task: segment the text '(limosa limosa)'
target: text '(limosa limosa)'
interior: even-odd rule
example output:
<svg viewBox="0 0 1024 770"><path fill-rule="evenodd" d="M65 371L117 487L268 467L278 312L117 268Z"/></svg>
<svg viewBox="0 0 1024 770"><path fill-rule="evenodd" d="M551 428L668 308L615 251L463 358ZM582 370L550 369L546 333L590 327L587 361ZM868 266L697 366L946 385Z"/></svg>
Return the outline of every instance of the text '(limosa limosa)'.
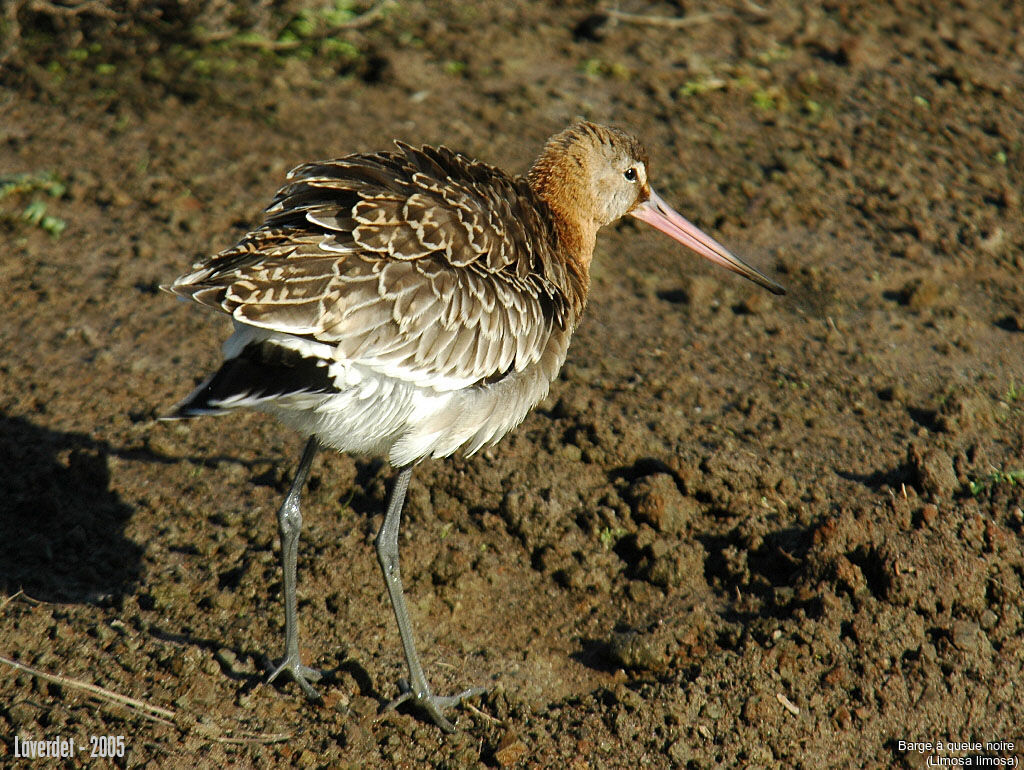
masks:
<svg viewBox="0 0 1024 770"><path fill-rule="evenodd" d="M285 653L269 680L286 671L312 700L321 673L301 663L296 608L296 565L301 522L300 495L318 448L385 457L399 470L375 544L410 672L392 706L411 699L446 732L455 729L443 711L483 688L443 697L432 693L417 652L400 576L398 542L401 511L413 468L422 459L477 451L500 440L544 397L564 361L587 298L596 231L627 214L649 223L701 255L779 294L784 290L675 212L648 184L648 155L637 140L621 130L579 121L550 139L526 176L513 176L443 147L415 147L395 142L398 149L306 164L294 169L266 212L264 222L234 246L202 262L167 288L174 293L231 315L235 329L223 346L224 363L168 414L171 419L226 413L243 407L269 412L308 437L294 480L278 512L284 577Z"/></svg>

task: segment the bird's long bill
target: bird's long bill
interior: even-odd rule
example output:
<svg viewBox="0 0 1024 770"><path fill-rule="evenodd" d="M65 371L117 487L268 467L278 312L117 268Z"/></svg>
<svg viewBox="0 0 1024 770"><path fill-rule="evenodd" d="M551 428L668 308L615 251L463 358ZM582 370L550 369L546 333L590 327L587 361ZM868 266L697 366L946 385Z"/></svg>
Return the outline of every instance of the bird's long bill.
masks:
<svg viewBox="0 0 1024 770"><path fill-rule="evenodd" d="M651 190L649 198L631 211L631 215L653 226L707 259L737 273L776 294L785 294L785 289L731 253L723 246L672 209L661 197Z"/></svg>

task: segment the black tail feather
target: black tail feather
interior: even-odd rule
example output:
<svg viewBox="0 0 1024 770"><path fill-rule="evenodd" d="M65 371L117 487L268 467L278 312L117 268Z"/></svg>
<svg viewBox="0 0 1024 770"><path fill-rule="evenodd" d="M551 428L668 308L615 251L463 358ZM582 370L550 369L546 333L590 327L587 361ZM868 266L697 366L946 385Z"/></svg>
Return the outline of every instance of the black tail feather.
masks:
<svg viewBox="0 0 1024 770"><path fill-rule="evenodd" d="M269 341L263 341L246 346L237 357L226 360L217 372L206 380L161 418L166 420L185 419L199 416L224 414L236 407L252 406L259 402L299 393L339 393L328 371L329 361L307 356Z"/></svg>

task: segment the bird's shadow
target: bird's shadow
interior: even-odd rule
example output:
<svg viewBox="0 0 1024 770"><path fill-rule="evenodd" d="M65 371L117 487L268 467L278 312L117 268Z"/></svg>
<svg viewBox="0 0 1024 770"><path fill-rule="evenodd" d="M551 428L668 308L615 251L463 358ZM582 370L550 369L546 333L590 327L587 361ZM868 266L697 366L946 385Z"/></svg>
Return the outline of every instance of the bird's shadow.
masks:
<svg viewBox="0 0 1024 770"><path fill-rule="evenodd" d="M20 590L34 599L49 602L117 603L135 591L141 576L143 548L124 536L125 524L136 511L111 489L111 468L118 459L174 464L184 461L214 467L225 461L245 466L251 471L269 461L263 458L244 460L231 456L171 456L145 448L121 448L84 433L54 430L38 425L23 417L0 414L0 589L10 594Z"/></svg>
<svg viewBox="0 0 1024 770"><path fill-rule="evenodd" d="M51 602L114 603L132 590L140 575L142 548L124 536L125 525L134 511L111 488L110 458L113 453L108 444L83 433L59 431L39 426L24 418L0 415L0 586L8 595L21 590L35 599Z"/></svg>
<svg viewBox="0 0 1024 770"><path fill-rule="evenodd" d="M187 458L170 457L145 449L123 449L83 433L48 429L20 416L0 415L0 590L9 595L21 591L38 601L118 606L125 597L135 594L141 581L143 548L125 536L125 528L134 511L111 487L112 458L137 459L141 456L152 462L175 463ZM223 643L150 625L145 631L152 639L174 645L192 645L209 651L217 660L225 676L240 684L244 692L264 684L272 663L264 654L249 650L236 650L238 662L222 656ZM362 693L385 700L375 692L369 674L357 663L347 659L339 661L335 668L325 671L327 685L346 674L353 679ZM290 680L284 676L277 685L286 686ZM248 658L250 665L238 664Z"/></svg>

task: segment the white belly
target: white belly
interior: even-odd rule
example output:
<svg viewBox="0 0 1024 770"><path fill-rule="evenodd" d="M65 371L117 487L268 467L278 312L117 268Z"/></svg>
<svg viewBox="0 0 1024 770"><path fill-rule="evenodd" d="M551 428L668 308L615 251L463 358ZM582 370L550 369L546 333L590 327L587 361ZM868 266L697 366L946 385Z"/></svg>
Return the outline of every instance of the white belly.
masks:
<svg viewBox="0 0 1024 770"><path fill-rule="evenodd" d="M333 358L337 350L328 344L236 323L236 332L224 345L225 358L231 358L255 339L268 340L328 363L328 373L339 393L299 393L267 399L242 399L232 404L222 404L226 408L254 408L274 415L304 435L315 435L322 443L341 451L385 457L398 468L428 457L445 457L461 449L470 454L499 440L522 421L532 408L548 394L549 386L565 359L569 335L564 333L551 338L537 362L494 383L455 387L436 381L426 384L394 376L366 363Z"/></svg>
<svg viewBox="0 0 1024 770"><path fill-rule="evenodd" d="M316 435L323 444L345 452L384 456L398 468L428 457L445 457L460 449L472 453L497 441L521 422L529 412L548 392L550 381L535 369L513 374L495 384L475 386L456 391L438 391L378 375L367 375L362 386L331 395L290 397L262 404L258 408L274 415L304 435Z"/></svg>

